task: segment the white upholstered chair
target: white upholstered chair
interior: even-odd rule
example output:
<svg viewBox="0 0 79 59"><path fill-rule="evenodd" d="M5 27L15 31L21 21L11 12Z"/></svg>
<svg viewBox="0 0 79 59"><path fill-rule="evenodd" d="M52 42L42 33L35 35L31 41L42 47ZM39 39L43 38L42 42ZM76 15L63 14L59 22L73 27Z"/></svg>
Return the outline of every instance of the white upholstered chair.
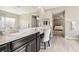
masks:
<svg viewBox="0 0 79 59"><path fill-rule="evenodd" d="M44 49L46 49L46 44L47 42L50 47L50 29L46 29L46 31L44 33L44 39L43 37L42 41L44 44Z"/></svg>

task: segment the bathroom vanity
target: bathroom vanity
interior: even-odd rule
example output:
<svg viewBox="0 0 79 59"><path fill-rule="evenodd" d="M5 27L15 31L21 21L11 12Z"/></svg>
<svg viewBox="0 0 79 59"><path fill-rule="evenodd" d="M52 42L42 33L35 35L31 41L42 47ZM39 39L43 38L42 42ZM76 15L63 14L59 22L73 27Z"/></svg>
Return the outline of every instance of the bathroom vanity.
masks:
<svg viewBox="0 0 79 59"><path fill-rule="evenodd" d="M23 32L13 34L2 36L1 35L0 42L0 52L36 52L40 50L40 32L36 30L32 30L34 29L27 31L27 30Z"/></svg>

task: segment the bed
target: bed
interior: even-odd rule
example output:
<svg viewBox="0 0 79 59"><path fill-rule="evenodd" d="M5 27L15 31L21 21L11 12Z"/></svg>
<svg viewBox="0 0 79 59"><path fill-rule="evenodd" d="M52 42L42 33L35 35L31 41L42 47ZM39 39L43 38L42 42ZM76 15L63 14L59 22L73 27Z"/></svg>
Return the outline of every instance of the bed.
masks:
<svg viewBox="0 0 79 59"><path fill-rule="evenodd" d="M63 26L55 26L54 29L56 31L62 31L64 29Z"/></svg>

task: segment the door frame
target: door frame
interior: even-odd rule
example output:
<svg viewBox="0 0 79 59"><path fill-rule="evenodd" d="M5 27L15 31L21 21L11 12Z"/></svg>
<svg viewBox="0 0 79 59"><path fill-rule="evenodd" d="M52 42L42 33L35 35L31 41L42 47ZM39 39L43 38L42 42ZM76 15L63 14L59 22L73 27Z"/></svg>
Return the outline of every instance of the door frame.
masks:
<svg viewBox="0 0 79 59"><path fill-rule="evenodd" d="M53 26L54 24L54 15L58 14L63 13L63 18L64 16L63 20L64 18L64 24L63 22L64 26L64 32L62 33L64 33L63 37L65 37L65 10L62 11L55 14L52 13L52 24ZM52 29L53 30L54 29L52 25ZM54 32L55 31L53 31L53 32ZM54 34L53 33L53 35L54 35Z"/></svg>

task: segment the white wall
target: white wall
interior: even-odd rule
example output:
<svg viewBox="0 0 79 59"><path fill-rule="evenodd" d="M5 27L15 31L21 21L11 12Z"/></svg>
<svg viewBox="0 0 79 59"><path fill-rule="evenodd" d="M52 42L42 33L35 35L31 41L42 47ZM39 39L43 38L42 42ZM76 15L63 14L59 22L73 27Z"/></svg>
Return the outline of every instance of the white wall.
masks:
<svg viewBox="0 0 79 59"><path fill-rule="evenodd" d="M28 28L29 25L27 24L30 24L30 15L28 14L23 14L25 15L21 15L20 18L20 28Z"/></svg>
<svg viewBox="0 0 79 59"><path fill-rule="evenodd" d="M33 26L31 25L32 19L32 15L38 15L38 13L36 12L32 12L34 13L29 13L21 15L20 16L20 28L27 28Z"/></svg>
<svg viewBox="0 0 79 59"><path fill-rule="evenodd" d="M65 7L65 12L66 10L65 15L65 20L66 18L65 24L66 28L64 29L66 29L65 34L66 34L66 38L73 37L71 38L76 37L78 37L79 35L79 7L74 6L76 7L71 6L73 7ZM76 22L76 29L74 30L72 30L72 24L71 23L72 21Z"/></svg>

